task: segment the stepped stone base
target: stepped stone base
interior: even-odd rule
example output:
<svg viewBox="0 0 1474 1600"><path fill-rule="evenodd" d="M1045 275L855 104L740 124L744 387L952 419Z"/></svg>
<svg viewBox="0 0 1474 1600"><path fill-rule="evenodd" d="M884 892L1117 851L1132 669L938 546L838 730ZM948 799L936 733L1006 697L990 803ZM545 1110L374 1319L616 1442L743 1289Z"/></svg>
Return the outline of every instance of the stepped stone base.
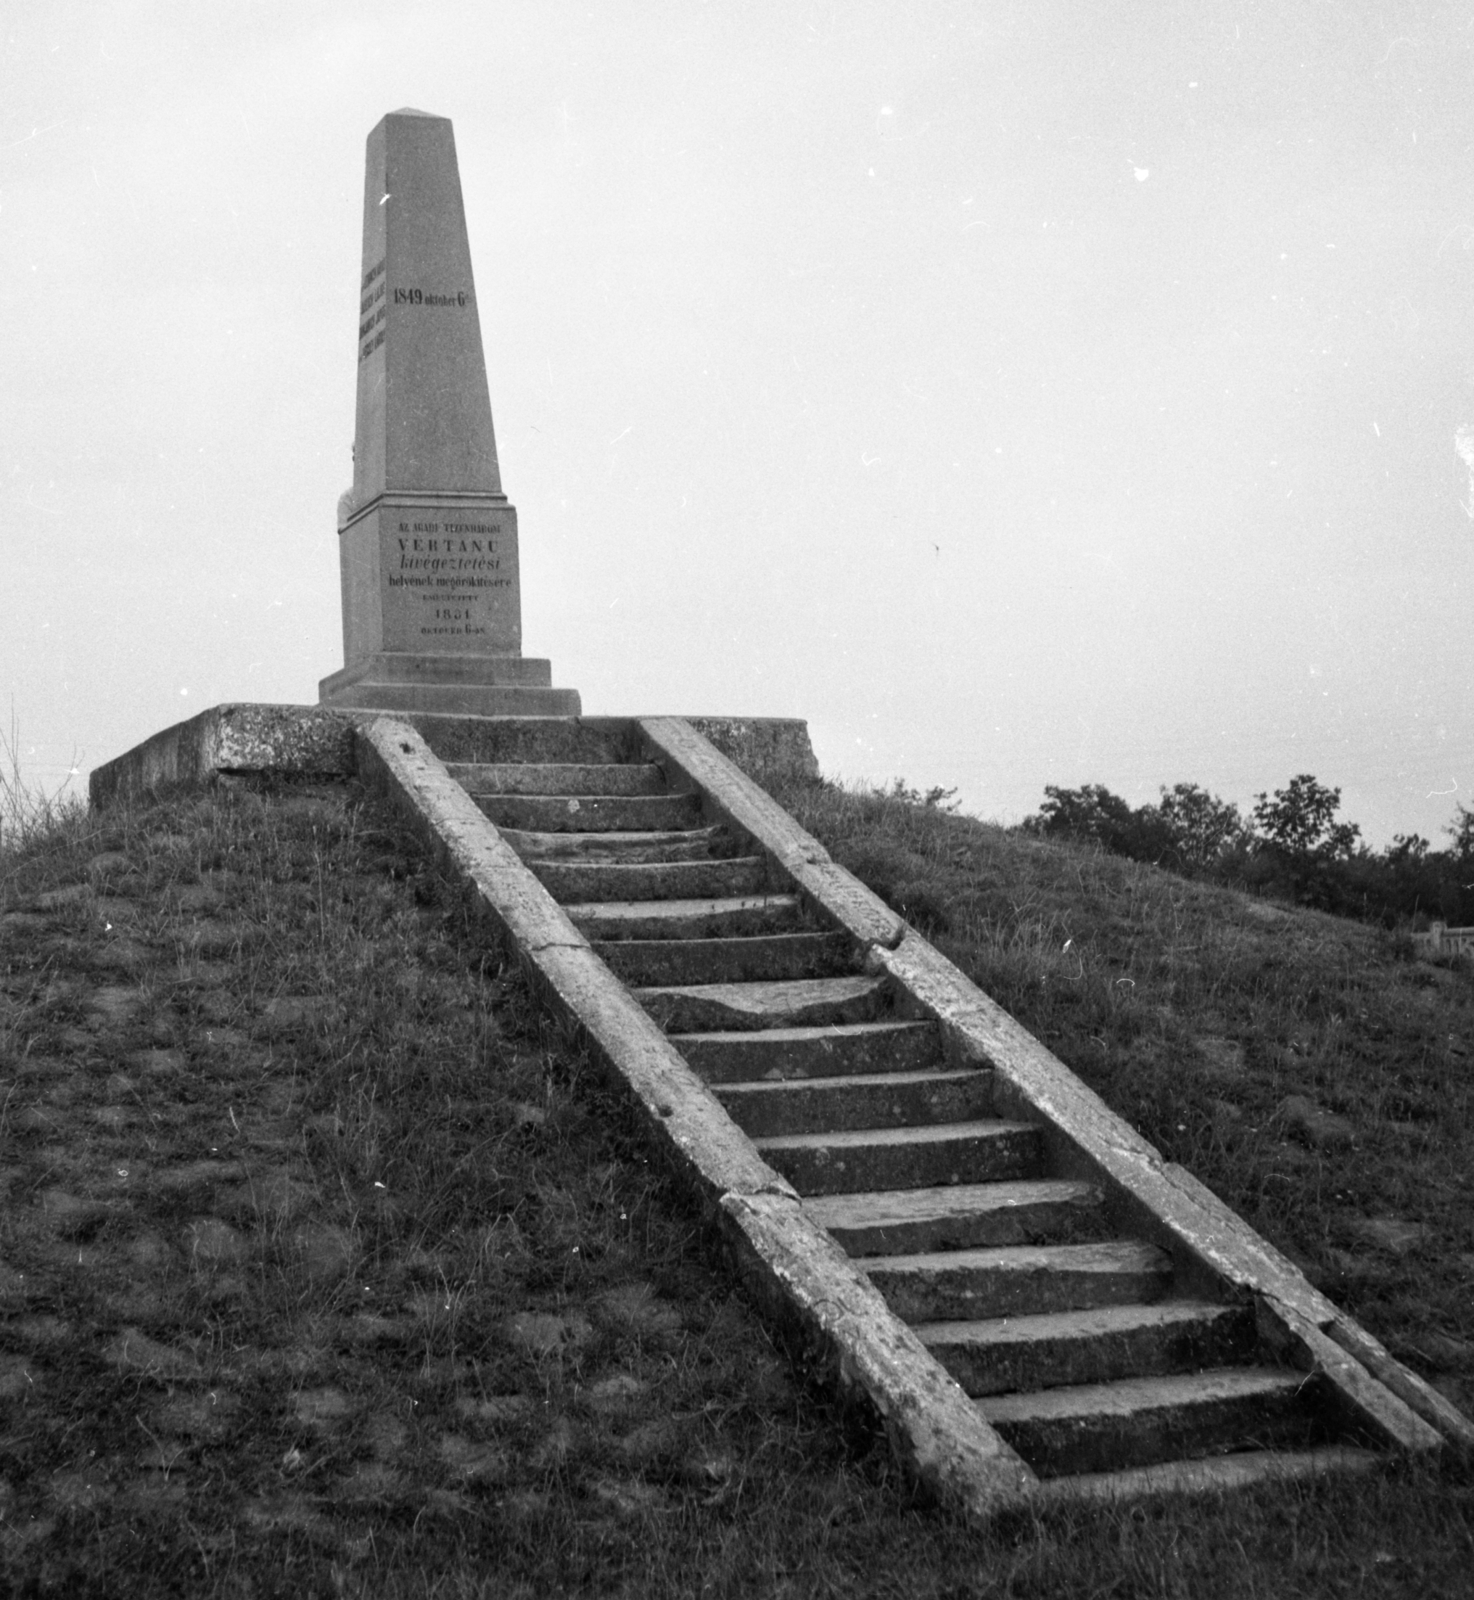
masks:
<svg viewBox="0 0 1474 1600"><path fill-rule="evenodd" d="M578 717L582 711L578 691L552 687L549 660L516 656L426 655L378 651L361 659L320 681L320 703L336 709L453 715Z"/></svg>
<svg viewBox="0 0 1474 1600"><path fill-rule="evenodd" d="M352 777L356 772L355 729L374 714L350 704L316 705L225 703L165 729L93 770L88 783L93 809L165 789L210 783L220 775L272 773L336 780ZM496 714L418 710L404 715L441 759L456 762L616 762L629 759L639 746L638 723L629 717L584 717L568 714ZM745 773L816 777L818 769L804 720L792 718L702 717L690 720ZM570 694L577 705L576 692L542 688L543 695ZM536 684L522 686L526 692L538 693Z"/></svg>

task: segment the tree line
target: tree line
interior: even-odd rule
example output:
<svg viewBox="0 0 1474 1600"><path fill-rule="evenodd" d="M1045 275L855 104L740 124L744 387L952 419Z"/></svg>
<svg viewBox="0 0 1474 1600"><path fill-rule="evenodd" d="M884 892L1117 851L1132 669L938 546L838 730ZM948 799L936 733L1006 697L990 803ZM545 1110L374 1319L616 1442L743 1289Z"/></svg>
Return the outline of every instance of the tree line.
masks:
<svg viewBox="0 0 1474 1600"><path fill-rule="evenodd" d="M1157 803L1134 807L1099 783L1073 789L1046 785L1044 805L1020 825L1033 835L1089 841L1114 854L1319 909L1394 926L1411 921L1440 920L1451 925L1474 925L1474 812L1459 802L1446 832L1449 846L1438 850L1419 834L1397 835L1386 849L1374 853L1361 839L1359 826L1339 818L1340 791L1302 773L1281 790L1259 794L1249 815L1193 783L1162 787Z"/></svg>

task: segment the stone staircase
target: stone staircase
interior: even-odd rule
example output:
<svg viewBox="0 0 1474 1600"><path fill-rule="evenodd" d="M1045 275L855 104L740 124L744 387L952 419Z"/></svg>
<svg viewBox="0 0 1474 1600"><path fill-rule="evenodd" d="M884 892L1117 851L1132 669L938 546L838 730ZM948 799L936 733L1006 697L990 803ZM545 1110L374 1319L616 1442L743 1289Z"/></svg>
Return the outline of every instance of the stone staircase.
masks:
<svg viewBox="0 0 1474 1600"><path fill-rule="evenodd" d="M1113 1226L1101 1187L1064 1170L1045 1124L998 1114L994 1070L949 1056L940 1024L885 970L866 970L866 949L739 830L718 819L697 791L672 787L653 761L519 761L448 765L448 770L748 1136L764 1161L797 1189L804 1206L969 1394L981 1415L1051 1492L1072 1495L1234 1485L1272 1475L1370 1467L1385 1449L1317 1372L1281 1362L1259 1330L1253 1303L1179 1270L1161 1245Z"/></svg>

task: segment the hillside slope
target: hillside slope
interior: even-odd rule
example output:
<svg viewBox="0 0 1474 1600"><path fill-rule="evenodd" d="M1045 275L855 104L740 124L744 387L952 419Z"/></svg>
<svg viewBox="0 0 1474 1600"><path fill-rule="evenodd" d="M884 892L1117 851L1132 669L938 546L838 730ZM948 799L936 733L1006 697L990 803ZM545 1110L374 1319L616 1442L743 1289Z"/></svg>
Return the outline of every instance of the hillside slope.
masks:
<svg viewBox="0 0 1474 1600"><path fill-rule="evenodd" d="M1221 1502L1063 1513L981 1534L909 1503L884 1451L855 1436L779 1354L578 1054L539 1023L517 978L474 938L455 899L387 815L347 788L224 789L97 817L71 814L0 855L0 1593L91 1595L1023 1595L1464 1594L1474 1546L1474 1490L1456 1474L1424 1473L1269 1489ZM1224 901L1239 929L1213 959L1238 975L1209 977L1192 946L1231 927L1196 890L956 819L816 788L790 798L835 848L937 931L943 944L1118 1104L1278 1238L1334 1271L1338 1245L1305 1219L1392 1215L1430 1230L1404 1254L1376 1252L1338 1288L1400 1352L1433 1371L1429 1337L1469 1338L1459 1196L1467 1197L1467 1098L1453 1102L1453 1056L1412 1049L1398 1116L1352 1095L1334 1106L1369 1123L1346 1150L1300 1145L1273 1106L1292 1081L1332 1105L1330 1065L1348 1059L1347 996L1407 993L1406 1039L1444 1038L1468 1008L1466 975L1410 966L1361 932ZM1275 937L1288 927L1322 996L1310 1003ZM1412 1188L1369 1188L1347 1205L1351 1182L1388 1183L1390 1149Z"/></svg>

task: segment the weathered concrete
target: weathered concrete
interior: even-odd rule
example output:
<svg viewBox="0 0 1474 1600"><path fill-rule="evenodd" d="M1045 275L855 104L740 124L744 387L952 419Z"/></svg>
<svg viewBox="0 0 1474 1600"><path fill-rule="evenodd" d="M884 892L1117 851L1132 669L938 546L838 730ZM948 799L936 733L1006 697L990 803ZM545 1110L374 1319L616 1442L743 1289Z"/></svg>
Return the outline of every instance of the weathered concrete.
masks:
<svg viewBox="0 0 1474 1600"><path fill-rule="evenodd" d="M986 1423L960 1387L926 1351L911 1329L897 1319L868 1279L848 1268L846 1257L796 1203L772 1194L726 1196L722 1206L740 1232L735 1257L750 1264L745 1275L774 1321L794 1327L804 1342L828 1354L831 1376L842 1388L861 1388L882 1420L897 1456L948 1506L983 1520L1025 1503L1038 1482L1032 1472Z"/></svg>
<svg viewBox="0 0 1474 1600"><path fill-rule="evenodd" d="M766 895L697 900L565 903L564 911L592 941L624 940L732 938L795 930L801 926L801 905L794 895Z"/></svg>
<svg viewBox="0 0 1474 1600"><path fill-rule="evenodd" d="M1014 1179L1035 1174L1040 1157L1040 1131L1036 1124L983 1119L944 1125L765 1137L754 1143L803 1195L826 1195L849 1192L927 1187Z"/></svg>
<svg viewBox="0 0 1474 1600"><path fill-rule="evenodd" d="M858 1256L915 1254L919 1252L1071 1241L1086 1234L1101 1234L1099 1188L1078 1180L1028 1179L894 1191L865 1191L806 1200L810 1213L849 1253Z"/></svg>
<svg viewBox="0 0 1474 1600"><path fill-rule="evenodd" d="M422 685L393 680L390 655L377 653L321 680L319 688L323 703L336 709L373 714L396 713L407 716L423 713L485 717L500 716L558 718L577 717L581 709L581 697L575 689L504 682L473 684L457 681L458 662L444 657L428 657L417 662L425 670L426 680ZM550 663L518 657L515 661L516 668L541 667L550 675Z"/></svg>
<svg viewBox="0 0 1474 1600"><path fill-rule="evenodd" d="M635 719L604 717L558 718L494 718L415 715L408 718L443 761L460 764L525 762L542 763L649 763L652 752ZM797 719L701 718L700 725L715 750L739 772L812 776L818 771L804 722ZM662 758L668 777L674 767Z"/></svg>
<svg viewBox="0 0 1474 1600"><path fill-rule="evenodd" d="M531 868L560 902L620 901L734 897L756 895L769 888L770 869L763 857L753 856L708 860L640 863L606 862L536 861Z"/></svg>
<svg viewBox="0 0 1474 1600"><path fill-rule="evenodd" d="M992 1106L991 1081L985 1070L967 1069L859 1074L827 1078L714 1085L718 1097L744 1131L752 1136L850 1131L965 1122L989 1115Z"/></svg>
<svg viewBox="0 0 1474 1600"><path fill-rule="evenodd" d="M667 830L696 827L700 821L700 804L696 795L652 794L625 796L580 796L576 794L500 795L470 791L482 811L503 830L510 828L530 833L588 833L619 830L651 834Z"/></svg>
<svg viewBox="0 0 1474 1600"><path fill-rule="evenodd" d="M1171 1284L1172 1258L1152 1245L1137 1240L1110 1240L1091 1244L1006 1246L912 1255L865 1257L857 1260L897 1313L913 1323L945 1318L972 1320L1082 1310L1100 1306L1148 1303L1161 1297Z"/></svg>
<svg viewBox="0 0 1474 1600"><path fill-rule="evenodd" d="M1247 1307L1218 1305L1190 1300L1113 1306L975 1321L953 1320L915 1324L914 1331L972 1396L1107 1382L1241 1364L1250 1359L1257 1345L1252 1313Z"/></svg>
<svg viewBox="0 0 1474 1600"><path fill-rule="evenodd" d="M730 853L721 847L729 836L721 826L654 832L533 832L499 823L498 828L504 839L524 860L550 864L565 862L597 864L663 864L720 859Z"/></svg>
<svg viewBox="0 0 1474 1600"><path fill-rule="evenodd" d="M821 1027L774 1027L758 1032L718 1031L671 1035L673 1041L708 1083L790 1080L897 1070L920 1070L942 1061L940 1030L931 1019L869 1022Z"/></svg>
<svg viewBox="0 0 1474 1600"><path fill-rule="evenodd" d="M1045 1477L1143 1465L1230 1448L1248 1434L1265 1443L1308 1446L1318 1442L1298 1375L1278 1369L1236 1367L1197 1374L1175 1375L984 1397L976 1402L981 1413Z"/></svg>
<svg viewBox="0 0 1474 1600"><path fill-rule="evenodd" d="M363 711L299 705L225 703L164 730L95 770L92 804L102 806L126 794L145 794L165 787L210 782L220 773L286 773L341 778L353 774L351 728L366 719ZM495 763L534 770L539 763L561 762L571 767L602 763L625 770L645 744L634 719L567 716L494 716L417 713L405 716L442 760L467 765ZM814 776L818 770L804 721L800 719L700 718L698 724L739 770ZM645 774L626 781L644 786L659 769L647 761Z"/></svg>
<svg viewBox="0 0 1474 1600"><path fill-rule="evenodd" d="M791 1187L767 1165L647 1014L603 964L563 911L411 728L384 718L360 730L359 773L398 804L466 889L473 905L523 958L552 1009L580 1029L597 1055L643 1111L654 1142L713 1218L755 1295L818 1357L840 1388L881 1419L899 1458L921 1483L958 1509L983 1517L1020 1500L1035 1478L981 1418L964 1393L835 1244L805 1215Z"/></svg>
<svg viewBox="0 0 1474 1600"><path fill-rule="evenodd" d="M625 983L637 986L680 985L686 986L836 976L850 972L854 961L854 944L848 933L799 932L787 933L671 939L624 939L595 942L600 954Z"/></svg>
<svg viewBox="0 0 1474 1600"><path fill-rule="evenodd" d="M1438 1451L1446 1442L1457 1448L1464 1444L1457 1430L1441 1430L1398 1392L1345 1352L1327 1331L1265 1295L1254 1301L1262 1346L1316 1378L1328 1409L1338 1415L1344 1427L1361 1436L1381 1441L1385 1448L1411 1454Z"/></svg>
<svg viewBox="0 0 1474 1600"><path fill-rule="evenodd" d="M341 779L352 775L354 763L351 717L318 707L262 704L223 704L170 727L94 770L89 779L90 802L94 809L176 787L194 786L214 780L219 774L262 773Z"/></svg>
<svg viewBox="0 0 1474 1600"><path fill-rule="evenodd" d="M656 759L703 793L714 812L731 826L749 835L796 884L862 942L889 945L898 941L905 924L883 901L833 862L826 851L765 792L717 750L688 723L669 717L640 719L639 728Z"/></svg>
<svg viewBox="0 0 1474 1600"><path fill-rule="evenodd" d="M698 716L682 719L740 770L762 782L776 781L779 777L817 780L820 771L809 740L806 721L790 718L740 718L713 716Z"/></svg>
<svg viewBox="0 0 1474 1600"><path fill-rule="evenodd" d="M1323 1325L1327 1337L1408 1408L1468 1457L1474 1457L1474 1423L1445 1396L1399 1362L1365 1329L1343 1314Z"/></svg>
<svg viewBox="0 0 1474 1600"><path fill-rule="evenodd" d="M590 795L625 796L665 794L666 784L660 768L653 763L591 763L503 762L499 763L446 763L448 773L475 797L484 794L509 795Z"/></svg>
<svg viewBox="0 0 1474 1600"><path fill-rule="evenodd" d="M1030 1496L1035 1504L1094 1502L1105 1505L1156 1499L1216 1496L1269 1484L1288 1483L1349 1472L1369 1473L1384 1467L1385 1459L1372 1451L1348 1446L1322 1446L1307 1450L1251 1451L1167 1462L1141 1468L1057 1478L1039 1484Z"/></svg>
<svg viewBox="0 0 1474 1600"><path fill-rule="evenodd" d="M685 1032L825 1026L876 1020L889 1009L893 991L885 980L861 977L835 977L818 979L739 984L643 987L636 997L668 1032Z"/></svg>
<svg viewBox="0 0 1474 1600"><path fill-rule="evenodd" d="M440 761L459 765L503 765L512 763L573 765L621 763L638 758L639 735L630 719L589 717L567 718L488 717L417 714L399 719L411 723Z"/></svg>

